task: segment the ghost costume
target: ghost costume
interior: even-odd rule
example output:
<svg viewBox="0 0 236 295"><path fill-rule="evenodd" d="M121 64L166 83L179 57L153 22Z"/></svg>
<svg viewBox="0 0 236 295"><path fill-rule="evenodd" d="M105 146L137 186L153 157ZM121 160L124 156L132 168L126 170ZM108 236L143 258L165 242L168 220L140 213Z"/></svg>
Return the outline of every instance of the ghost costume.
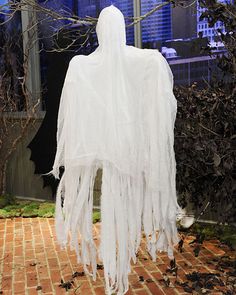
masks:
<svg viewBox="0 0 236 295"><path fill-rule="evenodd" d="M180 209L177 202L175 182L176 168L174 149L174 128L177 106L173 90L173 75L167 62L158 50L140 49L126 45L124 16L116 7L110 6L101 11L96 28L99 44L98 48L88 56L78 55L72 58L67 71L61 96L58 118L57 135L57 150L52 172L55 177L59 179L59 167L64 166L64 172L57 191L55 220L57 240L63 248L68 245L77 252L78 262L83 264L85 271L96 279L96 250L92 230L93 192L95 177L98 169L102 167L101 208L101 223L100 244L98 255L103 264L107 294L125 294L128 289L128 276L131 259L135 262L141 239L143 229L147 239L147 249L154 261L158 251L166 251L169 257L173 259L173 248L179 241L176 226L176 216Z"/></svg>

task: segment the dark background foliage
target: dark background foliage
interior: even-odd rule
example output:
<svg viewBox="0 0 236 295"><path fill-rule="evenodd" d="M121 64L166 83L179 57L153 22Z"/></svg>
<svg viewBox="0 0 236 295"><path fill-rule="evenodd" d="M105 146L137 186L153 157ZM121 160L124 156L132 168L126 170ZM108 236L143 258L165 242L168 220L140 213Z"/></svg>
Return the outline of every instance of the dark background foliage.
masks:
<svg viewBox="0 0 236 295"><path fill-rule="evenodd" d="M236 174L234 170L235 156L235 152L233 144L236 139L235 130L235 115L236 103L232 95L227 95L219 90L215 93L212 89L208 89L198 90L196 84L188 88L178 88L176 92L176 97L178 101L178 116L176 121L175 146L177 166L177 191L181 195L180 202L184 205L189 201L193 203L195 207L201 210L209 200L211 211L219 211L220 217L219 221L226 222L232 221L235 216L235 210L236 204L234 196L236 189L235 178L236 180Z"/></svg>
<svg viewBox="0 0 236 295"><path fill-rule="evenodd" d="M226 50L225 54L216 57L216 61L221 75L217 79L212 72L212 82L204 89L200 89L196 83L187 88L185 87L176 87L174 90L178 103L178 112L176 121L175 138L175 147L177 166L177 189L179 196L179 202L184 208L190 201L193 205L194 209L199 212L210 202L208 210L213 213L213 218L217 218L217 222L226 222L230 223L235 222L236 210L236 172L235 168L236 152L235 148L236 144L236 102L235 98L236 90L236 35L235 31L236 25L236 10L235 6L230 4L224 5L213 0L207 1L201 0L201 6L207 8L200 18L206 18L210 26L214 26L215 22L219 20L224 22L226 30L225 36L221 31L218 31L220 40L224 43ZM208 46L202 49L212 55L212 49Z"/></svg>

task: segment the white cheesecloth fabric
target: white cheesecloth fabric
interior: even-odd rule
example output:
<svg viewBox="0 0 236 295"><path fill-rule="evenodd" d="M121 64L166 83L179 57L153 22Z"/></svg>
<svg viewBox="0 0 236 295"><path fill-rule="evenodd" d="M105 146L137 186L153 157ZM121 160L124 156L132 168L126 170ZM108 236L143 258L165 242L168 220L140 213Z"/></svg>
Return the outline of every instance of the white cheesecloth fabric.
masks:
<svg viewBox="0 0 236 295"><path fill-rule="evenodd" d="M128 276L131 258L135 263L143 228L147 241L147 248L154 261L158 250L168 252L168 257L173 258L173 246L179 242L176 225L176 217L180 209L177 202L175 181L176 167L174 148L174 129L177 107L176 99L173 93L173 75L167 61L158 50L140 49L126 45L124 16L116 7L110 6L101 11L96 28L99 44L98 48L88 56L78 55L72 58L67 71L61 96L58 118L57 149L53 170L49 172L59 179L59 167L64 166L64 173L60 181L56 198L56 212L55 217L57 240L63 248L68 244L76 251L79 263L83 263L85 271L96 279L96 250L92 230L93 190L97 170L102 167L101 210L101 229L99 257L103 263L107 295L116 292L120 295L128 291ZM62 198L65 200L62 208ZM92 268L91 274L88 265ZM79 246L78 237L81 241Z"/></svg>

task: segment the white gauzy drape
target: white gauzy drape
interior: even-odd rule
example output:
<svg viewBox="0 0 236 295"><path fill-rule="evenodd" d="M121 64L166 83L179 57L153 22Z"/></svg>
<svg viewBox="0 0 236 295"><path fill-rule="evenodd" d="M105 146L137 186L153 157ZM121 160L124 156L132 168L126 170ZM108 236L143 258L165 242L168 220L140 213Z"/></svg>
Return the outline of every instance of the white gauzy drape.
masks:
<svg viewBox="0 0 236 295"><path fill-rule="evenodd" d="M113 6L109 6L100 13L96 29L99 43L99 47L89 56L78 55L72 58L69 65L63 87L58 115L57 150L52 174L59 179L59 167L64 166L64 173L60 181L56 198L56 214L55 218L57 239L63 248L68 244L76 251L79 263L83 263L86 273L90 273L87 265L92 267L92 276L96 280L96 251L92 231L93 188L97 170L102 167L101 210L101 229L99 257L103 263L107 294L125 294L128 289L128 277L131 259L135 262L141 239L141 231L144 230L147 240L147 248L154 261L158 250L168 252L168 257L173 258L173 246L179 241L176 226L176 217L180 209L177 202L175 181L176 171L174 148L174 128L177 106L173 90L173 75L167 62L158 50L140 49L126 45L125 26L124 18L121 12ZM63 207L60 205L64 198Z"/></svg>

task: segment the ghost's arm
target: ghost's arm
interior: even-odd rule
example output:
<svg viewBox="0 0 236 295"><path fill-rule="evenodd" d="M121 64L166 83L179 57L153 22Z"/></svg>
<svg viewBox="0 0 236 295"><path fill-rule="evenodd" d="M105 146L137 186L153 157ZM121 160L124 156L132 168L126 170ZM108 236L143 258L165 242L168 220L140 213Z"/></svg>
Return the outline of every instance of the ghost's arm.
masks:
<svg viewBox="0 0 236 295"><path fill-rule="evenodd" d="M174 80L173 74L171 69L166 59L160 54L160 60L162 67L163 72L162 79L166 86L165 93L166 91L166 99L168 100L169 106L168 105L169 109L171 115L172 129L174 129L175 122L177 110L177 101L175 97L173 92Z"/></svg>
<svg viewBox="0 0 236 295"><path fill-rule="evenodd" d="M147 143L149 156L148 158L146 184L147 182L147 191L144 198L144 209L143 218L144 230L147 236L152 235L152 241L149 241L148 247L149 251L155 260L156 250L167 251L170 258L173 259L173 246L179 242L176 225L176 217L179 210L179 206L177 202L175 176L176 178L176 167L174 147L174 129L177 107L176 99L173 93L173 76L170 68L166 60L159 52L155 52L152 57L151 61L149 62L147 80L145 87L148 112L147 121L147 134L148 141ZM159 233L157 239L155 232Z"/></svg>
<svg viewBox="0 0 236 295"><path fill-rule="evenodd" d="M158 54L158 64L156 68L157 76L155 91L155 96L157 107L160 110L155 114L159 117L156 122L159 136L158 140L161 140L161 144L159 144L160 150L160 154L162 166L161 168L167 172L165 173L160 172L160 182L163 183L170 188L169 192L170 198L176 205L178 207L177 201L175 177L176 177L176 166L174 146L174 129L177 111L177 101L173 92L173 87L174 83L173 76L171 69L167 61L159 51Z"/></svg>
<svg viewBox="0 0 236 295"><path fill-rule="evenodd" d="M51 173L55 178L59 179L59 172L60 167L64 166L65 141L66 133L66 124L68 113L68 106L70 101L71 89L73 89L73 66L72 59L69 64L64 82L62 90L60 102L59 107L57 122L57 129L56 140L57 144L56 149L56 153Z"/></svg>
<svg viewBox="0 0 236 295"><path fill-rule="evenodd" d="M160 52L156 51L153 55L148 67L148 77L145 91L148 104L148 127L150 151L150 173L152 185L158 182L159 188L161 187L166 188L166 186L170 186L170 174L175 174L174 140L174 128L177 110L177 102L173 92L173 75L169 65ZM163 170L165 170L166 174L163 174Z"/></svg>

